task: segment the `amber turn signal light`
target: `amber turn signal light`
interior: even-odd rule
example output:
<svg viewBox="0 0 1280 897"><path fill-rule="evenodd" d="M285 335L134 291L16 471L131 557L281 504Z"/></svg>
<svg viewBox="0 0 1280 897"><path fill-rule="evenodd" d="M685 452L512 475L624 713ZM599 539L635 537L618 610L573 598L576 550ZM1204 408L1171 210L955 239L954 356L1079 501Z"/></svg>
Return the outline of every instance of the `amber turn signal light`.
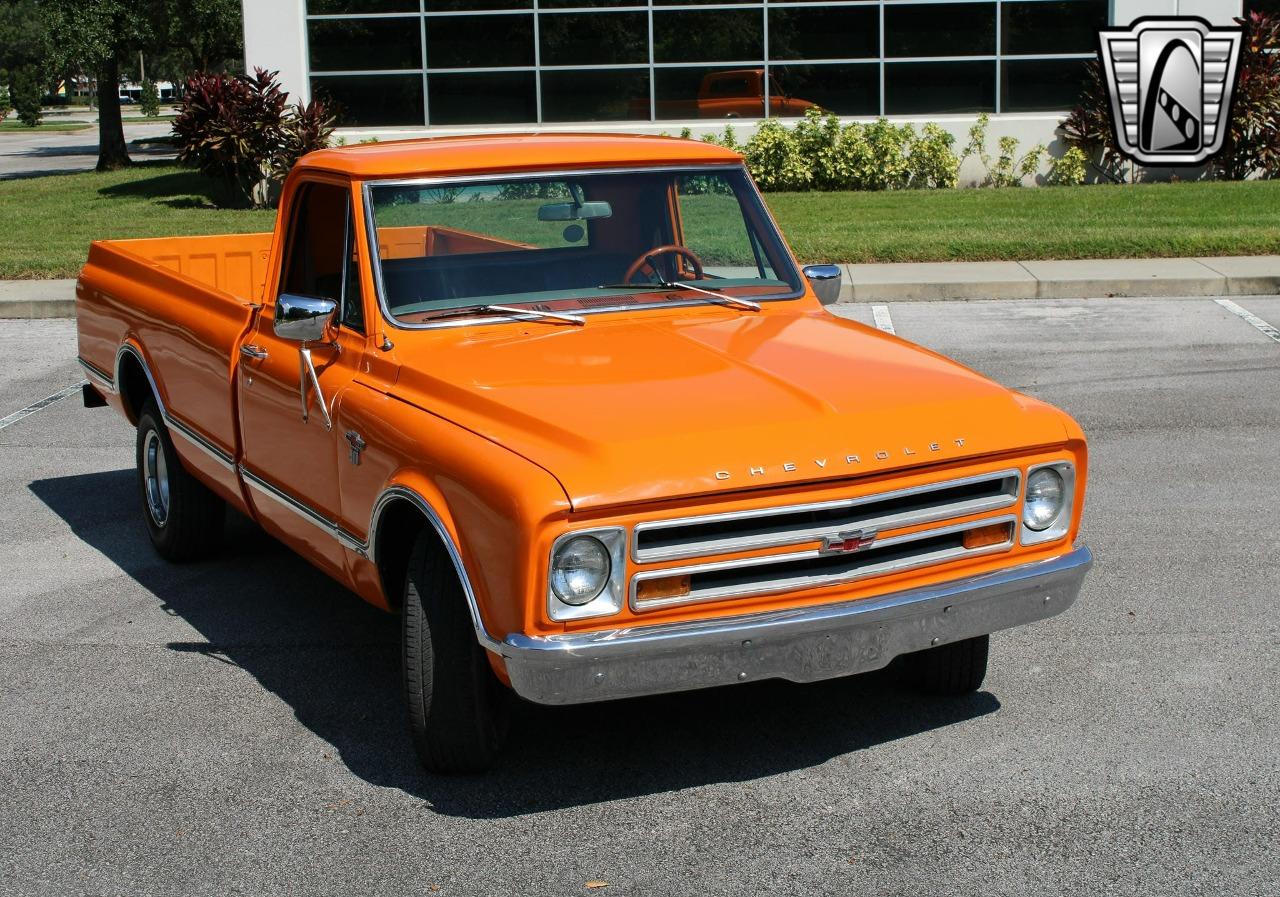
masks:
<svg viewBox="0 0 1280 897"><path fill-rule="evenodd" d="M1011 540L1011 528L1009 523L1001 523L968 530L963 533L963 545L966 550L971 550L1000 544Z"/></svg>
<svg viewBox="0 0 1280 897"><path fill-rule="evenodd" d="M690 590L690 575L679 575L666 577L642 580L637 583L636 599L641 601L686 596Z"/></svg>

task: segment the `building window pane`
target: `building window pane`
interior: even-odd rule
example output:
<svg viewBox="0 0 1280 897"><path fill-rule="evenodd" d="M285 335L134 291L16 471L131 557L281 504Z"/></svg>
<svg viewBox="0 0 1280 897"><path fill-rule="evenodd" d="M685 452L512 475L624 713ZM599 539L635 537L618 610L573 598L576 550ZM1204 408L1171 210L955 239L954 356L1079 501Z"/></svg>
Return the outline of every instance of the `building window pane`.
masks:
<svg viewBox="0 0 1280 897"><path fill-rule="evenodd" d="M887 57L913 57L991 55L995 54L995 24L996 8L994 3L954 3L921 5L889 5L885 7L885 51Z"/></svg>
<svg viewBox="0 0 1280 897"><path fill-rule="evenodd" d="M1244 7L1244 15L1247 16L1254 12L1275 15L1280 15L1280 0L1245 0Z"/></svg>
<svg viewBox="0 0 1280 897"><path fill-rule="evenodd" d="M751 60L763 58L763 19L760 10L659 11L654 13L654 56L656 62L685 62Z"/></svg>
<svg viewBox="0 0 1280 897"><path fill-rule="evenodd" d="M812 65L796 64L772 67L771 114L782 117L803 115L807 108L814 106L842 115L876 115L879 111L879 63L857 63L853 64Z"/></svg>
<svg viewBox="0 0 1280 897"><path fill-rule="evenodd" d="M769 11L769 55L772 60L836 59L879 56L879 17L877 7L833 5L824 7L774 8Z"/></svg>
<svg viewBox="0 0 1280 897"><path fill-rule="evenodd" d="M542 73L542 98L543 120L551 122L623 120L649 120L649 70L624 70L555 71Z"/></svg>
<svg viewBox="0 0 1280 897"><path fill-rule="evenodd" d="M430 69L453 68L483 68L517 66L532 66L534 62L533 19L532 15L498 15L479 17L462 16L432 18L427 21L427 65Z"/></svg>
<svg viewBox="0 0 1280 897"><path fill-rule="evenodd" d="M405 69L421 69L421 42L418 17L332 20L313 20L308 23L308 35L310 66L312 72Z"/></svg>
<svg viewBox="0 0 1280 897"><path fill-rule="evenodd" d="M987 111L994 112L995 62L953 62L913 63L890 63L885 66L885 114L960 113Z"/></svg>
<svg viewBox="0 0 1280 897"><path fill-rule="evenodd" d="M547 66L646 63L648 59L648 18L645 12L601 13L546 15L540 17L541 64Z"/></svg>
<svg viewBox="0 0 1280 897"><path fill-rule="evenodd" d="M419 12L418 0L307 0L307 12L312 15L408 12Z"/></svg>
<svg viewBox="0 0 1280 897"><path fill-rule="evenodd" d="M312 96L336 106L341 126L362 127L404 125L421 125L424 121L422 78L416 75L390 75L315 77L311 79Z"/></svg>
<svg viewBox="0 0 1280 897"><path fill-rule="evenodd" d="M656 119L696 119L761 118L764 113L763 82L763 68L727 70L702 67L698 68L662 68L655 70Z"/></svg>
<svg viewBox="0 0 1280 897"><path fill-rule="evenodd" d="M513 9L531 9L533 5L533 0L426 0L425 11L429 13L436 12L462 12Z"/></svg>
<svg viewBox="0 0 1280 897"><path fill-rule="evenodd" d="M1065 2L1005 2L1002 6L1002 27L1001 34L1002 52L1006 54L1058 54L1096 51L1098 42L1098 31L1107 26L1108 0L1065 0Z"/></svg>
<svg viewBox="0 0 1280 897"><path fill-rule="evenodd" d="M431 124L478 124L535 122L536 118L535 78L534 72L500 72L496 73L436 74L428 76L428 90Z"/></svg>
<svg viewBox="0 0 1280 897"><path fill-rule="evenodd" d="M1007 60L1002 63L1001 89L1002 93L1001 103L1002 111L1012 112L1068 110L1080 102L1084 87L1086 74L1085 59L1066 60Z"/></svg>
<svg viewBox="0 0 1280 897"><path fill-rule="evenodd" d="M630 6L644 6L648 4L639 0L541 0L538 7L544 10L562 8L603 7Z"/></svg>

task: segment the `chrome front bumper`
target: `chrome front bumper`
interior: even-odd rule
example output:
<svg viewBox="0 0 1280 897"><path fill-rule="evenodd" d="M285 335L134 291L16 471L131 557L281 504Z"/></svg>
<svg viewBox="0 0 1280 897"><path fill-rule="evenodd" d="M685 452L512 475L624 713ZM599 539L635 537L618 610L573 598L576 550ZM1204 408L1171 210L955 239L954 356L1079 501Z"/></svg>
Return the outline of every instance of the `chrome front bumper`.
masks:
<svg viewBox="0 0 1280 897"><path fill-rule="evenodd" d="M899 655L1040 620L1062 612L1074 602L1093 558L1089 549L1081 546L1058 558L920 589L817 607L690 622L537 637L510 634L500 647L512 685L520 696L541 704L573 704L703 688L774 678L807 683L879 669Z"/></svg>

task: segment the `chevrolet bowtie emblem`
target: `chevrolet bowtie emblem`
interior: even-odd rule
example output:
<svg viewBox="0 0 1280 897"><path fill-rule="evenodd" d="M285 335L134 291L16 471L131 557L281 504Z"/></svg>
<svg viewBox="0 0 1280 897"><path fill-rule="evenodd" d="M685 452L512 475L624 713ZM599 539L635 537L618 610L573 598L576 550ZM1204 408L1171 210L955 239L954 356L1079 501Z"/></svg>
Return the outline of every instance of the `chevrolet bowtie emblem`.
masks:
<svg viewBox="0 0 1280 897"><path fill-rule="evenodd" d="M820 552L824 554L839 554L856 552L866 548L873 544L878 536L875 530L866 531L858 530L839 533L838 535L825 537Z"/></svg>

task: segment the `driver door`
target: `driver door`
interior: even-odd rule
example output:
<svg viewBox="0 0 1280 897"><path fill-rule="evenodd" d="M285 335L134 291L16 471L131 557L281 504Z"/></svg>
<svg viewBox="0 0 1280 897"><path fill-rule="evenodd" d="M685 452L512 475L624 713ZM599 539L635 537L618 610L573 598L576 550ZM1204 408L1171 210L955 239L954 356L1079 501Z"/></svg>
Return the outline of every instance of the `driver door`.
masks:
<svg viewBox="0 0 1280 897"><path fill-rule="evenodd" d="M354 230L349 183L310 179L301 184L290 207L295 211L284 248L280 279L275 291L269 285L263 308L242 347L237 374L244 473L252 507L265 529L335 575L345 574L345 552L334 531L341 516L338 460L348 453L337 415L344 392L353 381L366 347L358 270L354 257ZM333 300L337 305L331 342L302 343L276 335L273 322L280 293ZM302 366L300 352L310 348L319 393ZM326 425L326 411L333 427Z"/></svg>

